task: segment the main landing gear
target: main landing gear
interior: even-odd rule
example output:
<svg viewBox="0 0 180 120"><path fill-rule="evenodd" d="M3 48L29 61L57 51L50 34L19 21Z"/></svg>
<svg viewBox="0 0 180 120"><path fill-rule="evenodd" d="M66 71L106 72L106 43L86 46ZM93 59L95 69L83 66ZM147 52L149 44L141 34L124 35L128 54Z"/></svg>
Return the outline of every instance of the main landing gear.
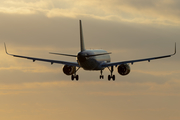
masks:
<svg viewBox="0 0 180 120"><path fill-rule="evenodd" d="M79 75L76 75L76 72L81 68L79 67L75 72L72 76L71 74L71 80L73 81L75 78L77 82L79 79Z"/></svg>
<svg viewBox="0 0 180 120"><path fill-rule="evenodd" d="M115 80L115 75L113 75L113 74L114 69L112 65L110 70L109 66L108 68L111 73L111 75L108 75L108 79L110 82L111 78L114 82Z"/></svg>
<svg viewBox="0 0 180 120"><path fill-rule="evenodd" d="M115 75L113 75L113 74L114 69L112 65L110 70L109 66L108 68L111 73L111 75L108 75L108 79L110 82L111 78L114 82L115 80ZM101 72L100 79L104 79L104 75L102 75L102 69Z"/></svg>

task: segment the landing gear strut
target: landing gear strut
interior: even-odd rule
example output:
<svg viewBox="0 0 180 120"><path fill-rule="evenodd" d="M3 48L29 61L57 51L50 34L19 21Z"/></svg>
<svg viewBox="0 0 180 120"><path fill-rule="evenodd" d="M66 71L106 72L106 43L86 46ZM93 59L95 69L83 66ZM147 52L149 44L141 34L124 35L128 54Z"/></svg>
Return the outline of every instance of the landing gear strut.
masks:
<svg viewBox="0 0 180 120"><path fill-rule="evenodd" d="M72 76L71 74L71 80L73 81L75 77L76 81L80 80L79 79L79 75L76 75L76 72L81 68L79 67L75 72Z"/></svg>
<svg viewBox="0 0 180 120"><path fill-rule="evenodd" d="M102 75L102 69L101 72L100 79L104 79L104 75Z"/></svg>
<svg viewBox="0 0 180 120"><path fill-rule="evenodd" d="M111 73L111 75L108 75L108 80L110 81L112 77L113 82L114 80L115 82L115 75L113 75L113 73L114 69L112 65L111 68L111 70L108 66L108 70L109 69Z"/></svg>

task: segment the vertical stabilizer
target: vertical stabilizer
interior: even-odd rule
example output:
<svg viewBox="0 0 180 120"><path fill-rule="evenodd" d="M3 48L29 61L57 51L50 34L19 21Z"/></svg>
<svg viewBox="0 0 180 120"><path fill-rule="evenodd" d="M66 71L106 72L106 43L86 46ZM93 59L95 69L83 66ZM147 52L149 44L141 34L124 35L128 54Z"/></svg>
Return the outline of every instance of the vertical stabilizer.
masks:
<svg viewBox="0 0 180 120"><path fill-rule="evenodd" d="M80 26L80 39L81 51L84 51L85 49L84 41L83 34L82 25L81 20L79 20L80 24L79 22Z"/></svg>

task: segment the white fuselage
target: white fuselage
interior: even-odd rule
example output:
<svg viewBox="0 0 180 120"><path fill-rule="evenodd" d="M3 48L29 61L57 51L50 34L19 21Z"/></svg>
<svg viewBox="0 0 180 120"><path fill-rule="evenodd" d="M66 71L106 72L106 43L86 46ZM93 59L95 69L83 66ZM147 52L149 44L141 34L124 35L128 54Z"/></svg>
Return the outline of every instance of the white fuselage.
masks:
<svg viewBox="0 0 180 120"><path fill-rule="evenodd" d="M101 67L101 64L110 62L110 56L109 54L103 55L94 56L86 57L88 55L94 55L107 53L107 51L103 50L86 50L78 53L77 61L81 67L85 70L102 70L105 68Z"/></svg>

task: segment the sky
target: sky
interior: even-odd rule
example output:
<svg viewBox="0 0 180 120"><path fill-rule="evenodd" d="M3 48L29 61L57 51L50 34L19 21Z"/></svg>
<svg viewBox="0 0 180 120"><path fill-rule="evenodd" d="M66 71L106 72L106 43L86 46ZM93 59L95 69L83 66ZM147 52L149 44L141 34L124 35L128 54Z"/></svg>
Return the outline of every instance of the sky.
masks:
<svg viewBox="0 0 180 120"><path fill-rule="evenodd" d="M180 0L174 0L102 0L30 0L1 0L0 3L0 90L0 119L7 120L50 120L58 120L62 119L67 120L110 120L169 120L180 120L180 73L179 64L180 24ZM4 50L4 42L6 43L9 53L49 59L72 61L77 61L70 57L50 55L49 52L56 52L72 54L76 54L80 51L79 20L82 20L85 43L86 49L104 49L111 53L111 60L112 62L158 56L170 54L174 53L174 44L177 43L177 53L174 57L147 62L134 63L131 67L130 75L124 76L119 75L116 68L114 72L116 76L116 81L108 81L107 77L110 73L107 68L103 72L105 79L99 79L100 71L85 71L81 68L77 73L80 77L79 81L71 81L70 76L66 76L62 71L63 65L46 63L18 58L7 55Z"/></svg>

